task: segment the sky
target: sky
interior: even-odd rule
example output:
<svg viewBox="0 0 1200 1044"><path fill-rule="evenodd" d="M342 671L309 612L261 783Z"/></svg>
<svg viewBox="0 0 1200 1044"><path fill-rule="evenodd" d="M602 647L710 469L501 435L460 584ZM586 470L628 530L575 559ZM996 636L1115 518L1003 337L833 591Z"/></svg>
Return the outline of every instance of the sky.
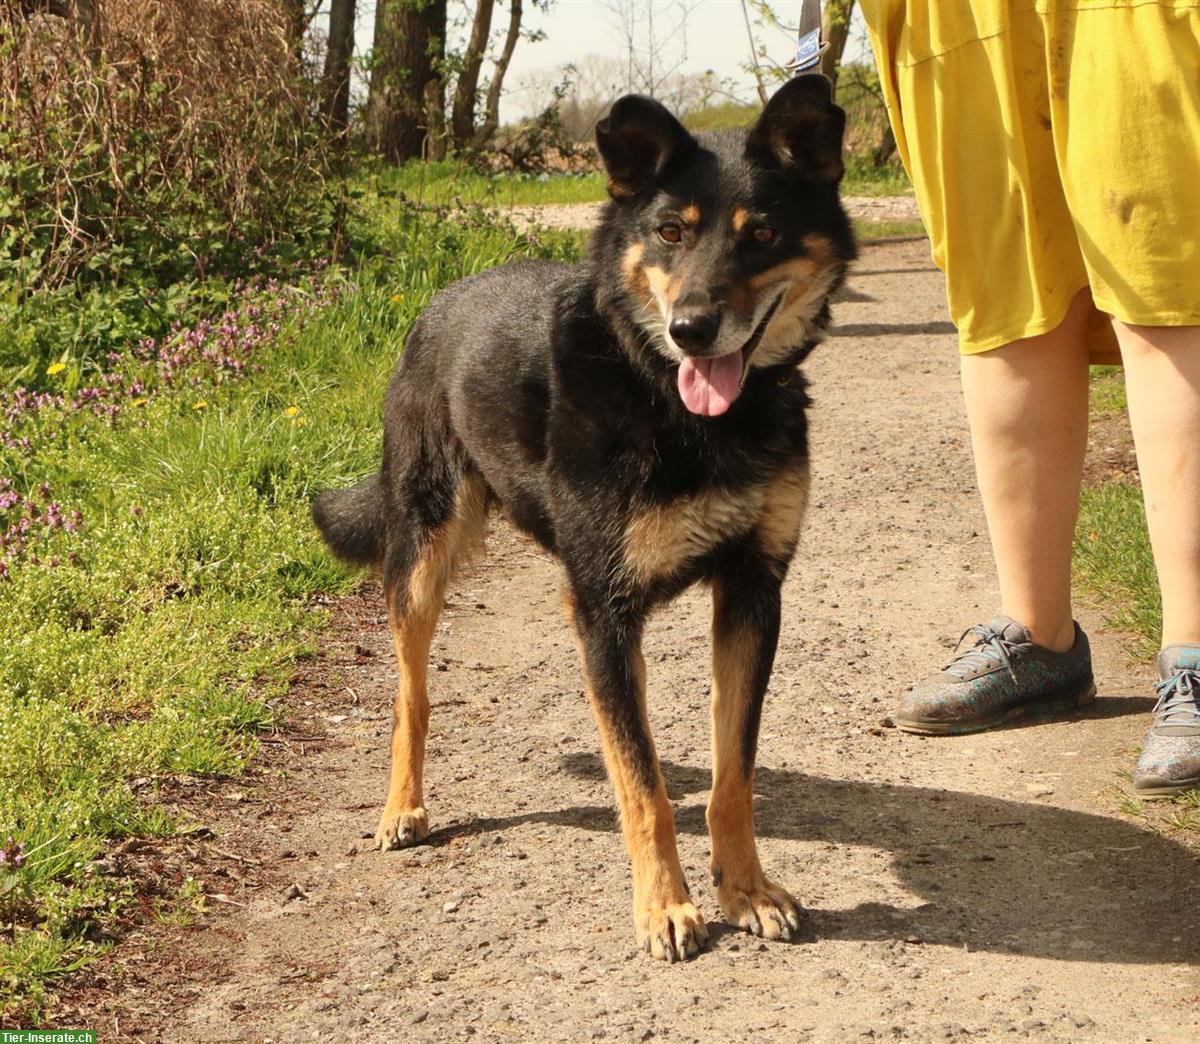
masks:
<svg viewBox="0 0 1200 1044"><path fill-rule="evenodd" d="M619 58L625 53L620 16L600 0L558 0L548 13L538 12L529 21L530 28L541 28L548 38L535 44L522 43L515 53L506 82L510 84L507 116L529 115L526 110L533 100L522 87L524 82L537 78L538 72L595 54ZM752 76L740 66L750 61L750 46L740 0L698 0L686 4L686 38L670 31L680 24L680 7L669 0L642 0L645 8L656 7L665 49L672 52L670 58L686 56L681 70L699 74L711 69L720 77L732 79L749 101L754 91ZM785 62L793 52L792 38L776 29L759 35L777 61ZM800 5L778 4L782 16L788 7Z"/></svg>
<svg viewBox="0 0 1200 1044"><path fill-rule="evenodd" d="M619 13L613 9L625 0L555 0L547 13L538 10L526 0L524 23L529 30L541 30L547 38L535 43L523 40L517 45L506 80L501 116L504 122L528 115L546 101L545 84L555 78L549 72L598 54L619 60L626 52ZM633 0L641 12L643 32L645 13L652 10L656 18L656 37L661 38L664 61L681 61L680 71L700 74L711 69L721 78L730 80L746 101L754 97L754 79L743 66L751 59L742 0ZM793 36L775 29L756 29L756 36L774 60L785 63L793 52ZM375 0L359 0L356 34L357 53L362 56L370 50L375 12ZM775 0L773 7L782 22L795 22L799 16L800 0ZM865 49L861 24L855 25L845 58L861 57ZM499 0L493 18L493 31L501 31L507 24L507 3ZM451 12L461 14L475 5L451 0ZM679 23L681 10L686 10L686 30L671 32ZM325 23L318 15L318 26Z"/></svg>

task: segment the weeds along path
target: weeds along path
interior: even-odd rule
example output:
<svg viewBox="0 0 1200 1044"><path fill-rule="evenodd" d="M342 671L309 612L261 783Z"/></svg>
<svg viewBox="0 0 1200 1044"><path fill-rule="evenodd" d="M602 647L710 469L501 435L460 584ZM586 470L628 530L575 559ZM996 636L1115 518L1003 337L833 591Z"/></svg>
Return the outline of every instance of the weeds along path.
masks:
<svg viewBox="0 0 1200 1044"><path fill-rule="evenodd" d="M756 810L764 864L810 908L811 939L771 945L715 923L710 951L682 966L649 961L632 944L630 876L571 641L560 608L555 564L500 522L493 525L489 554L453 592L435 644L427 803L435 831L429 846L383 855L367 850L385 783L388 718L395 673L384 617L374 594L345 600L322 651L291 692L295 736L232 793L213 793L202 808L225 862L212 915L188 929L160 930L122 947L100 973L108 985L84 1007L105 1040L508 1040L829 1041L874 1040L1196 1041L1200 912L1195 854L1114 811L1150 709L1148 670L1128 668L1118 639L1089 614L1102 697L1086 719L967 737L923 740L881 725L895 693L941 658L962 628L990 615L997 599L972 471L941 280L920 241L867 247L835 312L838 328L808 364L814 396L814 507L786 590L784 634L762 726ZM714 919L703 811L708 783L708 601L696 591L656 619L647 641L651 717L678 819L682 858L699 906Z"/></svg>

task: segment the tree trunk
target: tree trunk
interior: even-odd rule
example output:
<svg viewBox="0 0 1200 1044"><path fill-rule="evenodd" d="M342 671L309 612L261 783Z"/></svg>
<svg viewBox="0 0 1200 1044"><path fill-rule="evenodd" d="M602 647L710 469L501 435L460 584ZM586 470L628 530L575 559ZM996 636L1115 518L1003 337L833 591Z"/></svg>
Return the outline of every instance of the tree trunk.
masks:
<svg viewBox="0 0 1200 1044"><path fill-rule="evenodd" d="M331 0L329 23L328 44L325 61L322 88L322 112L330 127L337 131L344 131L349 123L350 67L353 52L356 5L356 0Z"/></svg>
<svg viewBox="0 0 1200 1044"><path fill-rule="evenodd" d="M880 142L873 151L872 156L873 163L876 167L881 166L890 161L897 151L897 144L891 124L889 119L885 117L883 130Z"/></svg>
<svg viewBox="0 0 1200 1044"><path fill-rule="evenodd" d="M828 46L821 58L821 72L825 74L836 88L841 60L849 34L854 0L825 0L822 16L822 35Z"/></svg>
<svg viewBox="0 0 1200 1044"><path fill-rule="evenodd" d="M486 145L499 126L499 106L504 79L519 37L522 14L522 0L510 0L510 21L503 50L496 64L488 90L485 106L485 115L471 142L472 148L479 149Z"/></svg>
<svg viewBox="0 0 1200 1044"><path fill-rule="evenodd" d="M463 60L454 95L450 128L452 139L457 150L467 148L473 137L478 84L490 32L494 0L478 0L470 39Z"/></svg>
<svg viewBox="0 0 1200 1044"><path fill-rule="evenodd" d="M430 129L428 108L441 109L441 72L446 24L446 0L378 0L369 95L369 127L372 147L390 162L399 163L422 155L423 145ZM427 105L427 100L436 99L436 105Z"/></svg>

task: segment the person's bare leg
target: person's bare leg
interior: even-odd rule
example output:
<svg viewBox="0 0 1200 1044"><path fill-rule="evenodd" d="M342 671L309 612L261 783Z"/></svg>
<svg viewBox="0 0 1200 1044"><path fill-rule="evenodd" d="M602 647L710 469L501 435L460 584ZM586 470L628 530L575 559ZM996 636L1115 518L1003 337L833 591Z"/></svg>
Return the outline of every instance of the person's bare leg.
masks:
<svg viewBox="0 0 1200 1044"><path fill-rule="evenodd" d="M1149 530L1163 603L1163 649L1158 662L1161 680L1154 717L1133 774L1135 790L1142 797L1168 797L1200 786L1200 507L1200 327L1159 327L1133 326L1114 321L1125 367L1127 393Z"/></svg>
<svg viewBox="0 0 1200 1044"><path fill-rule="evenodd" d="M1092 303L1087 289L1076 296L1064 321L1051 332L962 359L961 371L977 474L999 579L1002 612L1029 628L1033 642L1057 651L1067 651L1075 641L1071 603L1071 558L1088 424L1088 352L1086 329Z"/></svg>
<svg viewBox="0 0 1200 1044"><path fill-rule="evenodd" d="M1126 388L1150 535L1163 603L1163 645L1200 643L1200 327L1159 327L1133 326L1114 322L1125 368Z"/></svg>

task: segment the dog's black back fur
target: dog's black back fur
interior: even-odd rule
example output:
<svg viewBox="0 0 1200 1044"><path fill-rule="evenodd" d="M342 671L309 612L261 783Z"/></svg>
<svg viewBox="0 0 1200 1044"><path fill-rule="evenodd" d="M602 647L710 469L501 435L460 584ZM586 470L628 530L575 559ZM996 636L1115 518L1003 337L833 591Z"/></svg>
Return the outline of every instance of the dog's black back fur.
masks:
<svg viewBox="0 0 1200 1044"><path fill-rule="evenodd" d="M380 563L401 662L391 789L380 832L381 845L405 844L421 835L419 756L408 738L425 704L423 662L453 562L480 535L486 511L497 503L519 527L560 558L610 764L629 823L631 794L666 801L644 716L639 637L647 611L699 579L715 585L715 667L738 702L717 742L732 774L714 789L738 804L753 764L759 714L778 634L780 584L794 550L807 487L806 386L797 366L829 321L828 301L854 254L853 236L837 198L843 118L822 78L807 78L780 89L751 133L694 138L656 101L622 98L596 132L613 195L581 266L521 261L465 279L439 294L414 326L385 397L383 469L349 490L323 494L314 505L315 520L333 551L354 563ZM636 882L639 859L671 861L665 850L646 855L630 840L635 863L635 902L649 910L659 901ZM739 844L718 839L714 825L714 866L744 862Z"/></svg>

